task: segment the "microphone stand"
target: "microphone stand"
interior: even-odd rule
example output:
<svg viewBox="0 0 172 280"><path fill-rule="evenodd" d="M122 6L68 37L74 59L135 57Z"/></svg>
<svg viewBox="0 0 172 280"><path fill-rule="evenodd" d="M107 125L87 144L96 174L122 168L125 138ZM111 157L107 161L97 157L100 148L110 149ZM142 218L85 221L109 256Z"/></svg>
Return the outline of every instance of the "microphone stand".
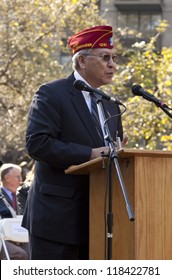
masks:
<svg viewBox="0 0 172 280"><path fill-rule="evenodd" d="M116 152L115 145L109 129L108 125L106 121L105 109L102 100L102 98L96 95L96 101L100 111L103 122L105 126L105 132L106 134L105 139L108 143L110 150L109 158L108 179L109 177L108 184L109 189L108 196L108 204L107 225L107 230L108 228L107 237L108 244L107 249L107 254L108 260L112 260L112 246L113 230L112 232L113 224L112 201L112 162L113 160L115 166L118 177L121 187L125 201L128 214L130 221L134 221L134 215L130 204L129 201L124 182L122 176L118 161L118 156Z"/></svg>
<svg viewBox="0 0 172 280"><path fill-rule="evenodd" d="M157 107L160 107L170 118L172 118L172 114L166 109L168 108L166 108L162 105L160 105L158 106L156 103ZM171 108L170 107L170 109L171 109Z"/></svg>

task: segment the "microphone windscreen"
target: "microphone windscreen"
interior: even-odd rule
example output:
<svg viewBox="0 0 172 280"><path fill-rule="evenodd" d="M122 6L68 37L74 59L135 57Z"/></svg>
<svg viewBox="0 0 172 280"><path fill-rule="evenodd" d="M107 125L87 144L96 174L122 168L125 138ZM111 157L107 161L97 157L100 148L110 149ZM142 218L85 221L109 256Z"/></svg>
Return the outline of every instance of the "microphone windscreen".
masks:
<svg viewBox="0 0 172 280"><path fill-rule="evenodd" d="M85 83L83 81L79 80L75 80L73 84L75 88L79 89L80 90L84 89Z"/></svg>
<svg viewBox="0 0 172 280"><path fill-rule="evenodd" d="M139 85L135 85L133 86L132 87L132 93L135 95L142 96L142 92L141 91L142 87Z"/></svg>

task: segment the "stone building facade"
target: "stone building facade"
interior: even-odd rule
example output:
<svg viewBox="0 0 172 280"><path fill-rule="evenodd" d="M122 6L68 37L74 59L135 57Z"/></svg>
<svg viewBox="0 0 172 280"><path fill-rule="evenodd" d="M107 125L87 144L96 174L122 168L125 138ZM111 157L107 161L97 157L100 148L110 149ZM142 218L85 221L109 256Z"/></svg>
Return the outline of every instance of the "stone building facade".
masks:
<svg viewBox="0 0 172 280"><path fill-rule="evenodd" d="M169 25L166 32L162 34L160 42L161 46L172 47L172 0L99 0L99 7L101 15L103 15L114 28L124 28L128 27L128 29L135 29L143 34L145 40L149 38L153 33L158 23L161 19L167 20ZM134 39L129 32L126 36L125 41L126 45L130 45Z"/></svg>

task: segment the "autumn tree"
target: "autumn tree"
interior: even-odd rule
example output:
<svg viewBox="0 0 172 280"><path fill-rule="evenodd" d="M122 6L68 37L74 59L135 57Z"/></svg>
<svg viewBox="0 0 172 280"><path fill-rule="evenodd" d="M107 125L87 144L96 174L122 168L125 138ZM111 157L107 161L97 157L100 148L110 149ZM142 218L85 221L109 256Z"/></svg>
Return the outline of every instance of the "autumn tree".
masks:
<svg viewBox="0 0 172 280"><path fill-rule="evenodd" d="M99 17L99 11L95 0L82 0L78 1L72 0L4 0L0 0L0 72L0 119L1 123L0 132L0 136L1 157L5 157L5 160L11 160L15 163L28 158L25 149L25 131L29 105L32 97L38 86L43 83L50 80L62 77L64 71L71 72L71 66L68 62L67 58L71 55L70 51L67 47L67 37L83 28L106 22ZM60 58L63 53L67 63L62 65Z"/></svg>
<svg viewBox="0 0 172 280"><path fill-rule="evenodd" d="M96 0L25 0L0 0L0 105L0 135L1 159L9 160L15 162L19 162L29 159L25 150L25 132L29 105L33 95L39 85L45 82L65 76L72 71L70 60L71 54L67 44L67 38L73 33L85 28L101 24L107 24L109 23L100 17ZM171 95L172 81L171 77L172 67L172 49L168 48L163 48L158 52L155 47L157 39L165 27L162 23L157 30L157 35L151 38L149 43L142 42L134 44L131 48L125 49L120 43L119 30L115 30L117 52L120 57L112 85L104 88L106 92L112 95L116 95L123 101L127 108L127 112L123 114L124 131L129 135L129 142L128 147L155 149L167 149L172 150L171 121L168 116L153 104L139 97L133 97L131 93L131 88L133 83L139 84L172 107L171 100Z"/></svg>
<svg viewBox="0 0 172 280"><path fill-rule="evenodd" d="M162 49L157 49L157 41L163 32L165 32L168 25L168 23L162 20L156 28L156 34L147 42L139 40L129 48L125 49L118 43L118 52L122 58L122 62L117 65L117 71L114 78L110 93L115 93L118 98L123 101L127 108L127 110L123 115L123 121L124 131L129 137L129 142L128 147L134 148L161 149L172 150L172 121L169 116L154 104L146 100L139 96L136 97L132 94L131 89L133 84L139 84L146 90L155 95L158 99L163 100L171 109L172 107L172 48L163 47ZM172 113L169 109L169 113Z"/></svg>

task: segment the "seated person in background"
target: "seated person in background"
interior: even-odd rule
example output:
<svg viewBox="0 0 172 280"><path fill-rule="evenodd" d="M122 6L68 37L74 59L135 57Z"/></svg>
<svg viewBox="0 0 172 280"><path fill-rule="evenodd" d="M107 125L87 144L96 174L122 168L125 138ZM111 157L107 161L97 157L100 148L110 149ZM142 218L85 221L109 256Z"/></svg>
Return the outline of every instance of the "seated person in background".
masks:
<svg viewBox="0 0 172 280"><path fill-rule="evenodd" d="M0 193L0 217L1 219L15 217L17 213L16 192L17 189L21 183L21 167L17 165L10 163L6 163L1 166L0 171L1 180ZM15 260L25 260L29 259L29 249L28 243L17 243L10 241L6 241L6 243L7 249L9 253L10 259ZM5 254L3 248L1 248L0 257L1 260L6 259Z"/></svg>
<svg viewBox="0 0 172 280"><path fill-rule="evenodd" d="M32 182L34 174L34 166L33 166L30 172L27 173L26 178L23 184L17 188L16 194L17 204L17 209L18 215L23 215L26 202L27 196L28 196L28 192L30 188L30 186Z"/></svg>

